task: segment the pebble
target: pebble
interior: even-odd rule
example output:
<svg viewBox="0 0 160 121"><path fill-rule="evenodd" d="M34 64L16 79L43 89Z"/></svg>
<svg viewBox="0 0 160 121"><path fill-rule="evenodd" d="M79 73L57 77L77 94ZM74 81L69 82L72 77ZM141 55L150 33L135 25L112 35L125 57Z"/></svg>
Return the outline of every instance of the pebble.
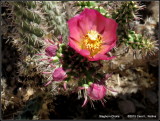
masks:
<svg viewBox="0 0 160 121"><path fill-rule="evenodd" d="M8 63L8 60L7 59L2 57L2 63Z"/></svg>
<svg viewBox="0 0 160 121"><path fill-rule="evenodd" d="M146 98L153 104L155 104L158 100L156 93L150 90L147 90L146 93Z"/></svg>
<svg viewBox="0 0 160 121"><path fill-rule="evenodd" d="M119 108L121 113L126 114L131 113L135 113L136 109L136 108L133 102L129 100L122 100L124 101L120 101L118 102L118 106Z"/></svg>
<svg viewBox="0 0 160 121"><path fill-rule="evenodd" d="M8 65L6 69L7 73L8 72L12 71L12 66L10 65Z"/></svg>

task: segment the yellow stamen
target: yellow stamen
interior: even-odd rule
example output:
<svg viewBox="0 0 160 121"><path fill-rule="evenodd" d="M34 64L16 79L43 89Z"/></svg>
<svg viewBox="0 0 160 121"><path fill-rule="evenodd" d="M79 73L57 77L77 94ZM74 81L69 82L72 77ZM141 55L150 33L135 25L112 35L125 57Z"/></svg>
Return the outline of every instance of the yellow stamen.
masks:
<svg viewBox="0 0 160 121"><path fill-rule="evenodd" d="M101 49L102 43L103 42L102 39L102 35L101 35L96 31L92 30L88 32L84 37L81 44L81 48L84 49L88 50L89 51L91 56L93 56L97 54Z"/></svg>

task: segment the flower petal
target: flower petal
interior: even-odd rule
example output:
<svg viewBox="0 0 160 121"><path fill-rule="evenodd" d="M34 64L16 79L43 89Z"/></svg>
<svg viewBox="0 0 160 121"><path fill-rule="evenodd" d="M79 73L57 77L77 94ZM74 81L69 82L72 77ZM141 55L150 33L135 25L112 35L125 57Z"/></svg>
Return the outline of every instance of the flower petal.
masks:
<svg viewBox="0 0 160 121"><path fill-rule="evenodd" d="M97 30L99 34L103 34L104 33L106 21L109 20L107 18L103 16L97 11L96 13L98 18L97 23L97 29L95 30Z"/></svg>
<svg viewBox="0 0 160 121"><path fill-rule="evenodd" d="M69 31L70 34L70 38L72 38L76 40L76 41L80 41L81 39L82 36L83 38L83 34L78 25L79 17L79 15L75 17L70 19L67 23L68 23Z"/></svg>
<svg viewBox="0 0 160 121"><path fill-rule="evenodd" d="M70 37L76 39L74 40L80 41L82 37L86 34L87 34L88 31L92 29L92 30L96 30L97 20L97 11L93 9L91 9L85 8L83 12L76 16L72 18L68 21L68 25L70 32Z"/></svg>
<svg viewBox="0 0 160 121"><path fill-rule="evenodd" d="M109 45L102 45L102 48L100 52L98 53L103 54L104 54L108 52L114 47L116 46L116 40L113 44Z"/></svg>
<svg viewBox="0 0 160 121"><path fill-rule="evenodd" d="M97 15L97 11L93 9L91 9L85 8L83 12L80 14L79 21L79 26L85 35L86 34L88 34L86 33L90 30L96 30L97 22L97 18L98 20Z"/></svg>
<svg viewBox="0 0 160 121"><path fill-rule="evenodd" d="M85 49L79 51L79 53L83 56L88 57L90 54L91 53L87 50L83 50Z"/></svg>
<svg viewBox="0 0 160 121"><path fill-rule="evenodd" d="M78 52L80 51L80 47L78 42L73 40L73 39L70 38L69 45L70 47L74 49Z"/></svg>
<svg viewBox="0 0 160 121"><path fill-rule="evenodd" d="M87 103L88 99L87 100L87 96L85 96L85 99L82 105L83 108Z"/></svg>
<svg viewBox="0 0 160 121"><path fill-rule="evenodd" d="M105 29L102 35L103 37L103 41L104 41L108 44L110 44L114 42L114 40L115 42L117 37L116 36L116 32L118 25L114 20L110 19L109 18L106 22L105 27Z"/></svg>

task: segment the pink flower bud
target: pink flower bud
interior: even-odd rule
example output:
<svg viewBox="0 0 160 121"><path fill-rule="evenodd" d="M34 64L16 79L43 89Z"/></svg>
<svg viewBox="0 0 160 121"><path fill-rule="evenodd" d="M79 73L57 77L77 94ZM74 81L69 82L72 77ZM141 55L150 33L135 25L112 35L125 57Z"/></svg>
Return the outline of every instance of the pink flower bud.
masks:
<svg viewBox="0 0 160 121"><path fill-rule="evenodd" d="M88 96L93 100L99 100L103 99L106 94L106 87L103 85L101 85L93 83L93 84L90 85L90 87L88 87L87 92Z"/></svg>
<svg viewBox="0 0 160 121"><path fill-rule="evenodd" d="M45 50L46 54L46 55L51 57L56 55L57 46L53 45L48 46Z"/></svg>
<svg viewBox="0 0 160 121"><path fill-rule="evenodd" d="M64 71L62 67L55 69L52 75L53 80L56 81L60 81L64 80L67 76L65 71Z"/></svg>

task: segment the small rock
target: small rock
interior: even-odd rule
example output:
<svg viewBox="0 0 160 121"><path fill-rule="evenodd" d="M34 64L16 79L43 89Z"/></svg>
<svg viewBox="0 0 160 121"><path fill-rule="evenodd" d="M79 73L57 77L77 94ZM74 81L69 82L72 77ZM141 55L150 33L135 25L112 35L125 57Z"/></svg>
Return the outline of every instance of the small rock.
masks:
<svg viewBox="0 0 160 121"><path fill-rule="evenodd" d="M121 113L126 114L131 113L135 113L136 109L134 103L128 100L123 100L125 101L120 101L118 102L118 106L120 110Z"/></svg>
<svg viewBox="0 0 160 121"><path fill-rule="evenodd" d="M144 109L146 108L142 103L132 98L131 99L133 103L134 103L136 107Z"/></svg>
<svg viewBox="0 0 160 121"><path fill-rule="evenodd" d="M154 104L158 101L156 93L150 90L147 90L146 93L146 98L153 104Z"/></svg>
<svg viewBox="0 0 160 121"><path fill-rule="evenodd" d="M7 72L10 72L12 70L12 66L10 65L8 65L6 69Z"/></svg>
<svg viewBox="0 0 160 121"><path fill-rule="evenodd" d="M7 63L9 61L5 58L2 58L2 63Z"/></svg>

